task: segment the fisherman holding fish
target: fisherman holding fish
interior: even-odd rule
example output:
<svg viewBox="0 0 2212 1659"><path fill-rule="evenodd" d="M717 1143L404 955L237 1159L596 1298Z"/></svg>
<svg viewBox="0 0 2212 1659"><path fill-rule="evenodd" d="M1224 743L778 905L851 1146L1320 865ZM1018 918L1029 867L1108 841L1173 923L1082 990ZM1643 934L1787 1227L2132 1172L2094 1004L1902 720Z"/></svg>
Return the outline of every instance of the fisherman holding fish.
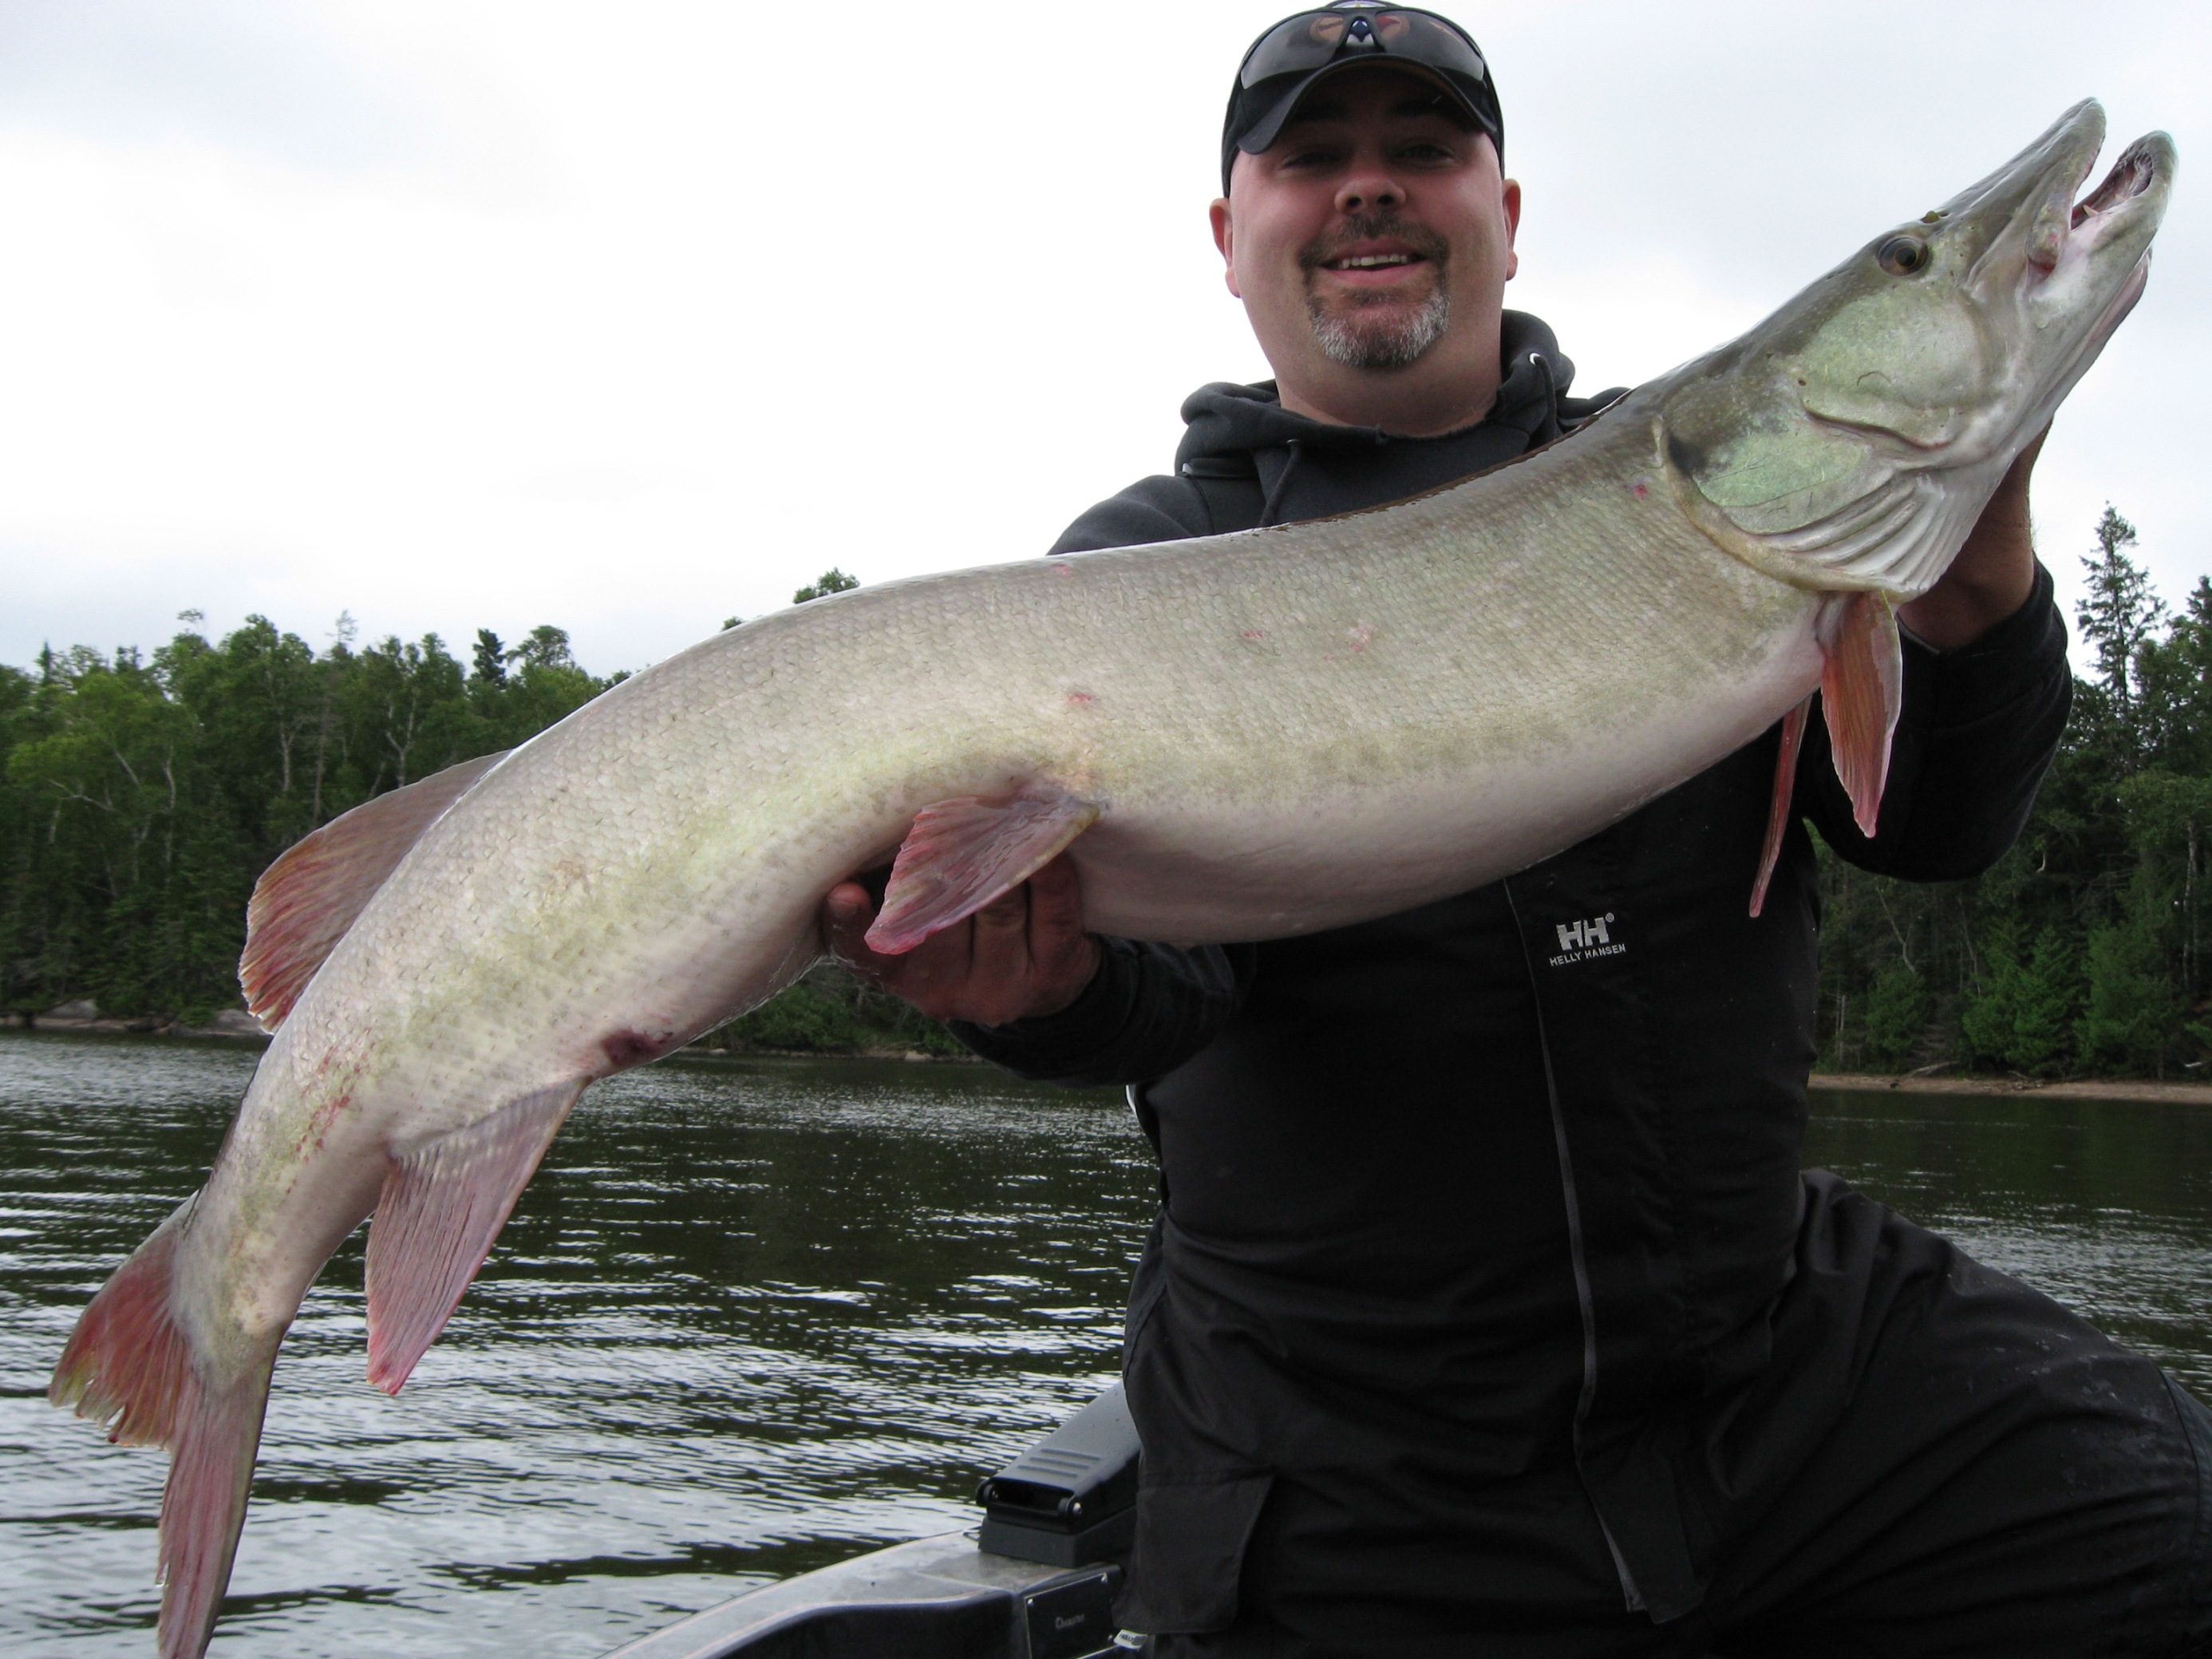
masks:
<svg viewBox="0 0 2212 1659"><path fill-rule="evenodd" d="M1776 730L1592 838L1504 881L1378 921L1258 945L1182 948L1090 934L1069 859L905 955L869 950L874 905L857 882L832 891L824 923L837 953L1017 1073L1079 1085L1123 1084L1161 1155L1163 1205L1131 1297L1125 1376L1146 1449L1137 1541L1120 1616L1168 1655L2171 1654L2212 1640L2212 1417L2148 1362L1821 1171L1798 1172L1814 1033L1818 897L1808 819L1839 857L1884 875L1943 881L1984 870L2014 842L2061 735L2070 689L2063 626L2029 542L2027 489L2039 439L2019 455L1942 581L1904 607L1903 697L1878 824L1862 830L1820 719ZM1572 435L1611 400L1571 396L1574 369L1541 321L1502 307L1522 195L1502 170L1503 120L1487 62L1462 29L1433 13L1349 0L1270 27L1246 53L1228 103L1213 237L1276 379L1193 393L1174 475L1145 479L1079 517L1054 555L1322 519L1436 489ZM1783 745L1803 738L1759 915L1744 914Z"/></svg>
<svg viewBox="0 0 2212 1659"><path fill-rule="evenodd" d="M295 843L256 884L240 982L271 1040L209 1175L93 1297L56 1362L50 1398L172 1458L160 1524L162 1659L199 1659L222 1608L284 1336L322 1266L364 1219L368 1381L398 1394L450 1316L577 1099L773 996L829 946L1030 1076L1125 1085L1161 1156L1164 1203L1133 1286L1123 1369L1145 1454L1122 1618L1171 1655L2181 1654L2212 1642L2212 1420L2149 1363L1799 1159L1814 1046L1818 896L1808 819L1838 855L1872 871L1938 880L1985 869L2016 837L2066 714L2064 634L2027 536L2026 477L2039 433L2142 292L2177 166L2165 134L2138 137L2085 196L2106 123L2085 100L2000 168L1921 217L1892 223L1742 336L1609 402L1571 396L1572 368L1541 323L1502 308L1520 209L1488 65L1466 33L1433 13L1348 0L1271 27L1240 66L1224 126L1215 237L1276 380L1195 393L1176 466L1085 514L1054 556L863 588L752 620L629 678L533 740L375 797ZM855 880L896 850L879 908Z"/></svg>

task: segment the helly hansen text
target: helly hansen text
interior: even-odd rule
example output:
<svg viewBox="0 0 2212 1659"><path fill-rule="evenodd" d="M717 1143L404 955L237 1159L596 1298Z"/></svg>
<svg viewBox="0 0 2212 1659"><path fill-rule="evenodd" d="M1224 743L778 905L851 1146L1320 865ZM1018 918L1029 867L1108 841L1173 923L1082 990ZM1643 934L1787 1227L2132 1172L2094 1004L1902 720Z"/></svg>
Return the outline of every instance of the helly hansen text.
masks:
<svg viewBox="0 0 2212 1659"><path fill-rule="evenodd" d="M1608 912L1601 916L1553 925L1560 946L1560 953L1548 958L1548 966L1563 966L1593 957L1622 954L1626 945L1611 939L1610 928L1615 921L1615 913Z"/></svg>

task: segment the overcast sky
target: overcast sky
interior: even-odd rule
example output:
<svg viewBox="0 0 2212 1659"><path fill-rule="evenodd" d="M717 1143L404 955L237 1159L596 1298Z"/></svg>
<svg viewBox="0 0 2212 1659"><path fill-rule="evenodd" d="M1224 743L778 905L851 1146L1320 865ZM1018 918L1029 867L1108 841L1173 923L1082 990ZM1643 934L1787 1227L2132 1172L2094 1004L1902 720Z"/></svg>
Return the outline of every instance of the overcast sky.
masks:
<svg viewBox="0 0 2212 1659"><path fill-rule="evenodd" d="M1265 375L1206 235L1223 96L1243 46L1278 10L1243 0L1006 7L207 0L0 0L0 662L30 663L42 643L156 644L189 607L220 631L258 611L321 646L343 609L372 637L564 625L594 671L643 666L837 564L868 580L1035 554L1085 505L1170 460L1181 398L1202 381ZM2184 167L2146 299L2062 412L2036 478L2040 544L2066 591L2107 499L2140 526L2142 556L2175 600L2212 564L2206 389L2212 379L2212 221L2190 169L2212 157L2212 8L2198 3L1482 3L1448 5L1492 57L1504 105L1507 170L1524 182L1523 267L1508 301L1553 323L1586 389L1644 380L1747 327L1885 225L1918 214L2003 161L2081 95L2105 100L2117 148L2152 126L2174 133Z"/></svg>

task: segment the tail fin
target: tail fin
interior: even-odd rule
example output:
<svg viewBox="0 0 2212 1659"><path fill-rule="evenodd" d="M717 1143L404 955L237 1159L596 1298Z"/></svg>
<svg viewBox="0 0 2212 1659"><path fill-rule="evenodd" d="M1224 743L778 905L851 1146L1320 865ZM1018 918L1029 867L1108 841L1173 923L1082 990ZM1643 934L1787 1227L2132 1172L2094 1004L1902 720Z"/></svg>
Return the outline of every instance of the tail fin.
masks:
<svg viewBox="0 0 2212 1659"><path fill-rule="evenodd" d="M273 1340L240 1371L213 1364L174 1316L173 1293L176 1249L194 1202L187 1200L117 1271L84 1312L58 1363L48 1393L51 1401L101 1424L117 1443L167 1445L173 1458L161 1510L160 1557L163 1595L157 1634L162 1659L198 1659L205 1648L228 1579L242 1522L276 1347Z"/></svg>

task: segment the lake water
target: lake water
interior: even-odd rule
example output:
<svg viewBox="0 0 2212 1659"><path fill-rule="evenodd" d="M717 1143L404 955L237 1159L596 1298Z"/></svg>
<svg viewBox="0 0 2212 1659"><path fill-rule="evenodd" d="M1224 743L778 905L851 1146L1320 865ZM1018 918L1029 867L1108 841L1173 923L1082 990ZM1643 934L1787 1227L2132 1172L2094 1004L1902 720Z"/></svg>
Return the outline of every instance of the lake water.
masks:
<svg viewBox="0 0 2212 1659"><path fill-rule="evenodd" d="M681 1613L879 1542L970 1524L975 1480L1104 1386L1114 1373L1125 1281L1152 1205L1151 1157L1118 1097L1030 1089L980 1067L765 1060L648 1067L587 1096L517 1211L489 1268L398 1401L363 1381L360 1248L349 1247L310 1297L280 1362L248 1524L214 1652L226 1659L343 1654L586 1659ZM43 1403L46 1374L81 1306L115 1263L202 1177L257 1055L240 1047L0 1033L0 1651L15 1659L151 1655L153 1528L166 1458L119 1447ZM1808 1155L2069 1303L2212 1395L2212 1110L2190 1106L1879 1094L1820 1097Z"/></svg>

